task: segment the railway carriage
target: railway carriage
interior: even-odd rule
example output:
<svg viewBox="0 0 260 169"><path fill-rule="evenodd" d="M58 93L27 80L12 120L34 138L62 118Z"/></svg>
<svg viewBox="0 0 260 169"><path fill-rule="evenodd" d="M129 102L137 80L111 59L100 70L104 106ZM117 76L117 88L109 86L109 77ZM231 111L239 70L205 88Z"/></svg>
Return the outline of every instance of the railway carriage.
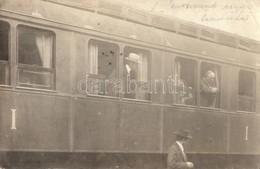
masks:
<svg viewBox="0 0 260 169"><path fill-rule="evenodd" d="M260 72L260 43L247 38L195 24L160 16L104 1L86 1L78 2L54 0L3 0L0 4L0 35L1 39L0 48L0 162L1 168L162 168L166 168L166 155L168 148L174 141L174 132L181 128L188 129L194 137L186 149L189 159L194 162L196 168L259 169L260 139L260 102L258 93ZM218 91L211 99L207 98L205 103L200 81L209 70L214 72Z"/></svg>

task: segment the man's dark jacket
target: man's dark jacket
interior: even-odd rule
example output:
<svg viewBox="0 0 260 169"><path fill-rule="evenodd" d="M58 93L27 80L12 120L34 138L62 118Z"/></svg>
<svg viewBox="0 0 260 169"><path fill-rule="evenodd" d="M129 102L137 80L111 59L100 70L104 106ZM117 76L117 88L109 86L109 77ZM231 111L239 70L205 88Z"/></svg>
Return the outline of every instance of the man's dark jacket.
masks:
<svg viewBox="0 0 260 169"><path fill-rule="evenodd" d="M183 152L182 151L180 147L176 142L175 144L174 144L169 148L167 160L167 169L185 169L189 168L187 166L187 158L185 153Z"/></svg>

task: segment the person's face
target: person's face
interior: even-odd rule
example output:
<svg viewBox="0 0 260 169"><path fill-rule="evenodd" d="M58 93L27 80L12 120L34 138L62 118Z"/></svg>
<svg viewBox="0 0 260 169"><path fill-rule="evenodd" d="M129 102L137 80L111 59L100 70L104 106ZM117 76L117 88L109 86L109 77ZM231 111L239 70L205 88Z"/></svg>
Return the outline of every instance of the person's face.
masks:
<svg viewBox="0 0 260 169"><path fill-rule="evenodd" d="M183 145L186 144L186 143L188 140L189 139L183 138L182 143Z"/></svg>
<svg viewBox="0 0 260 169"><path fill-rule="evenodd" d="M215 79L215 74L212 72L207 75L207 79L210 81L214 81Z"/></svg>

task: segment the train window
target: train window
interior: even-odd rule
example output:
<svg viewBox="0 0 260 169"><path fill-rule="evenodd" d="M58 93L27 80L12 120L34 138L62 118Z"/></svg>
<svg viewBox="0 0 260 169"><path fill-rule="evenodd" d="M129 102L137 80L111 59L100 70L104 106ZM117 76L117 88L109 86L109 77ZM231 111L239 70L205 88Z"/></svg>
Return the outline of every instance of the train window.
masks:
<svg viewBox="0 0 260 169"><path fill-rule="evenodd" d="M54 34L50 31L20 25L18 28L18 86L46 89L53 89L54 87L53 79L54 77L53 61L54 53L53 49L54 47Z"/></svg>
<svg viewBox="0 0 260 169"><path fill-rule="evenodd" d="M239 111L243 111L254 112L255 110L255 96L256 90L255 92L256 85L255 87L256 79L255 73L247 71L241 70L239 72L239 76L238 93L238 109Z"/></svg>
<svg viewBox="0 0 260 169"><path fill-rule="evenodd" d="M1 37L0 46L0 84L4 84L5 85L9 84L9 64L8 60L9 56L8 49L9 37L9 33L10 27L8 23L6 22L0 21L0 39Z"/></svg>
<svg viewBox="0 0 260 169"><path fill-rule="evenodd" d="M200 91L200 106L204 107L219 108L220 90L220 82L219 84L220 78L220 67L217 65L203 62L201 65L201 72Z"/></svg>
<svg viewBox="0 0 260 169"><path fill-rule="evenodd" d="M189 105L193 105L197 104L195 102L196 94L195 96L196 90L196 62L192 60L188 59L180 58L176 58L174 67L175 83L175 103L180 104Z"/></svg>
<svg viewBox="0 0 260 169"><path fill-rule="evenodd" d="M89 47L88 64L87 62L88 68L88 73L90 74L89 79L90 84L88 90L89 93L99 95L112 96L116 96L117 94L114 90L113 81L117 79L118 75L118 71L117 70L118 66L117 62L118 58L119 48L116 44L111 43L97 40L90 40L89 43Z"/></svg>
<svg viewBox="0 0 260 169"><path fill-rule="evenodd" d="M141 100L150 100L150 93L149 72L149 66L150 52L146 50L139 49L128 46L124 48L124 75L125 93L124 97L127 98Z"/></svg>

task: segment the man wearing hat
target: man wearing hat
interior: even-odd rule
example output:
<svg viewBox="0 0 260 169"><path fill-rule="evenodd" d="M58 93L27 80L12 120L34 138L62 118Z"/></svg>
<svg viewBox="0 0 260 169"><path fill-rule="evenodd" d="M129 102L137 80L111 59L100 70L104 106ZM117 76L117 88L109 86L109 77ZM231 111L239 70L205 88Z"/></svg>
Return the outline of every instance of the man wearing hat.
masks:
<svg viewBox="0 0 260 169"><path fill-rule="evenodd" d="M191 162L187 162L187 157L184 151L183 145L187 140L192 138L187 130L180 130L176 132L175 131L176 137L176 142L169 148L167 160L167 169L187 169L195 167L193 166L195 165Z"/></svg>

